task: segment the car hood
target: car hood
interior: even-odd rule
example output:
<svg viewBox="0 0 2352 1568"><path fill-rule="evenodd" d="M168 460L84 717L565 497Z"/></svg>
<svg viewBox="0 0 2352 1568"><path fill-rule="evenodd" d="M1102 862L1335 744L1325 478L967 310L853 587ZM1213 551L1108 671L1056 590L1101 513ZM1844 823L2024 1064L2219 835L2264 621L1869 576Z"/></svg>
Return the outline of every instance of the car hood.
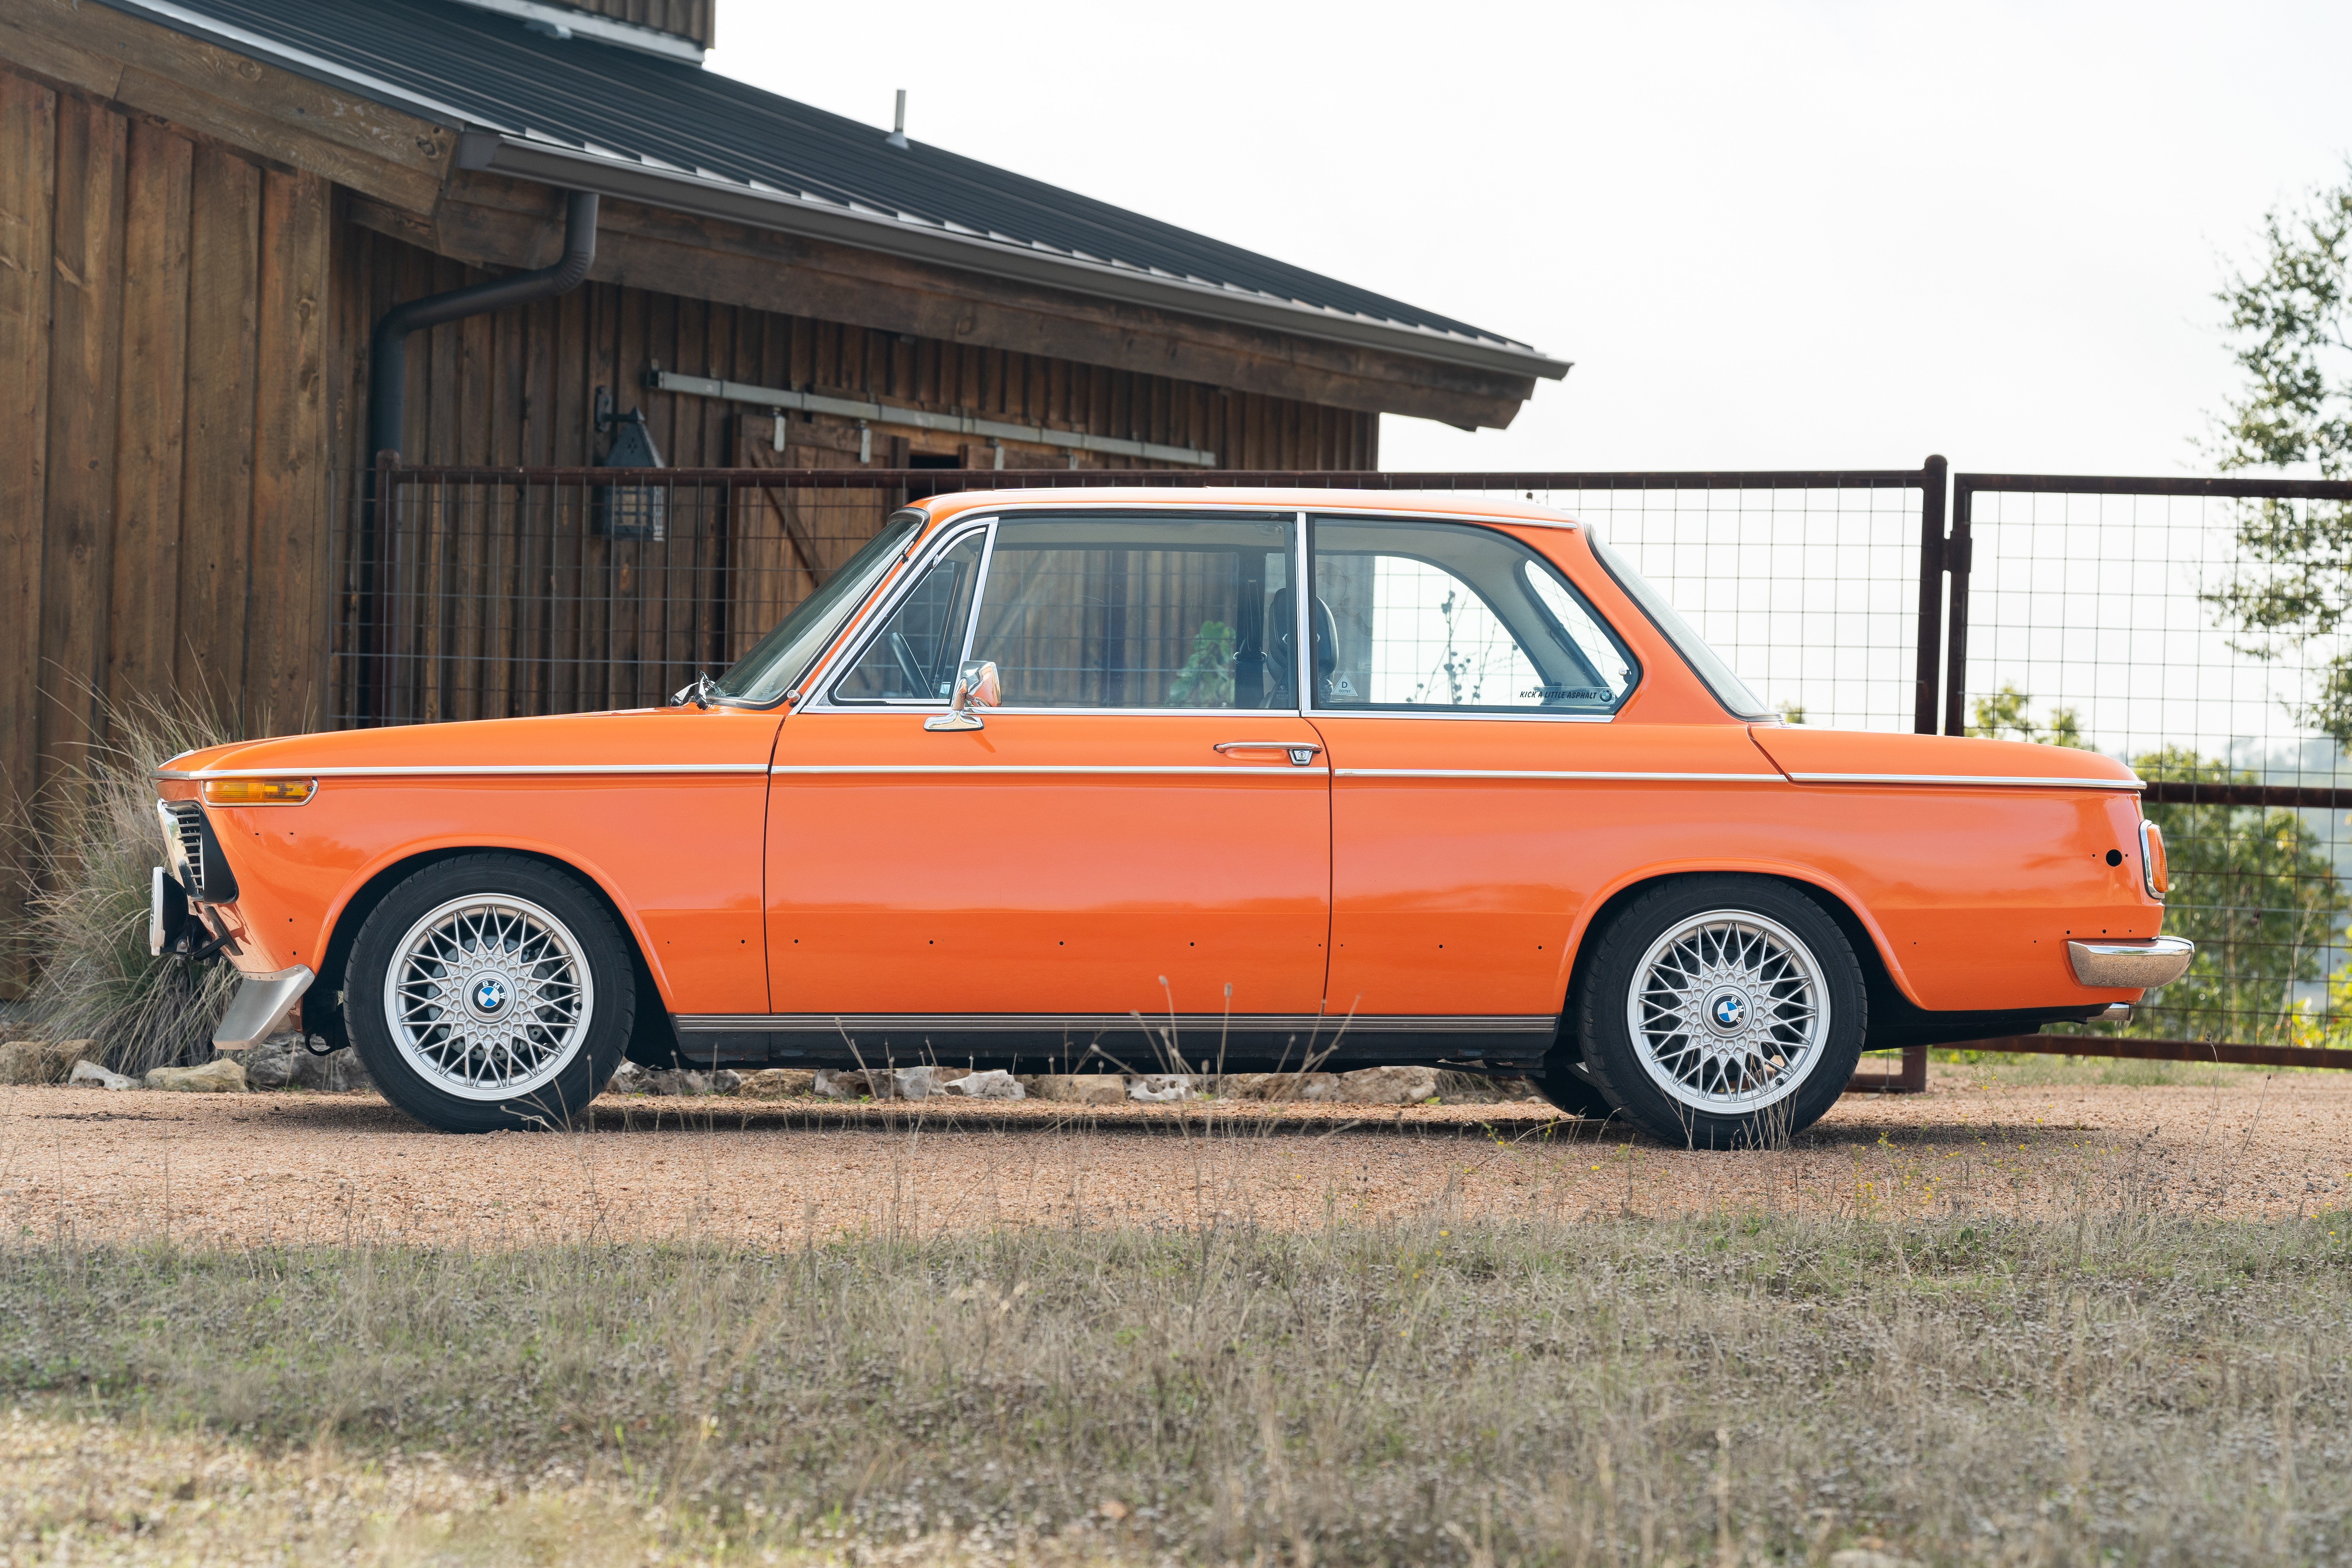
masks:
<svg viewBox="0 0 2352 1568"><path fill-rule="evenodd" d="M237 742L191 752L171 759L159 770L164 777L214 772L405 771L447 767L615 766L644 763L734 760L743 750L747 726L771 733L777 716L709 713L689 707L351 730Z"/></svg>
<svg viewBox="0 0 2352 1568"><path fill-rule="evenodd" d="M1837 731L1794 725L1757 725L1750 730L1756 743L1781 771L1797 783L1886 782L1962 783L1974 779L2014 784L2046 782L2060 787L2137 783L2137 775L2125 763L2095 751L2041 744L1961 737Z"/></svg>

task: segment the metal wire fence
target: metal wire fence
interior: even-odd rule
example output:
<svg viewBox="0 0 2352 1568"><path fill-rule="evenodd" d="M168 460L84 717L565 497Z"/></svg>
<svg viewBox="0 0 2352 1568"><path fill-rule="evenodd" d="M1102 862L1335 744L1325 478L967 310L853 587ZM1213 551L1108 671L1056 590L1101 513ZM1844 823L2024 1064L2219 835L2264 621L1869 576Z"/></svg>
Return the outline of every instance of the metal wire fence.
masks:
<svg viewBox="0 0 2352 1568"><path fill-rule="evenodd" d="M1961 474L1954 479L1953 584L1948 626L1947 731L2088 746L2126 760L2149 782L2144 810L2165 829L2174 877L2165 928L2200 944L2191 973L2143 1003L2130 1024L2104 1030L2134 1037L2284 1047L2352 1047L2352 950L2344 929L2352 903L2352 768L2347 768L2347 641L2330 625L2328 605L2342 605L2342 529L2352 485L2290 481L2131 479Z"/></svg>
<svg viewBox="0 0 2352 1568"><path fill-rule="evenodd" d="M723 668L818 585L906 500L953 490L1116 484L1350 488L1535 500L1582 518L1661 586L1768 700L1810 722L1876 729L1932 728L1940 608L1922 596L1922 537L1941 532L1945 479L1940 458L1919 469L1743 473L1322 474L1093 470L657 470L388 468L371 475L378 502L352 483L337 487L353 500L335 536L331 721L340 727L575 711L656 703L702 671Z"/></svg>
<svg viewBox="0 0 2352 1568"><path fill-rule="evenodd" d="M1952 475L1937 458L1916 469L1731 473L1172 473L1144 471L380 468L336 531L333 721L345 727L643 706L735 659L910 500L951 490L1098 485L1322 487L1533 500L1576 515L1634 561L1765 699L1795 721L1836 727L1969 732L2089 746L2126 760L2150 781L2147 811L2165 826L2176 878L2167 928L2199 941L2197 968L2145 1005L2111 1048L2158 1052L2158 1042L2231 1041L2245 1051L2352 1046L2352 645L2327 615L2352 595L2352 485Z"/></svg>

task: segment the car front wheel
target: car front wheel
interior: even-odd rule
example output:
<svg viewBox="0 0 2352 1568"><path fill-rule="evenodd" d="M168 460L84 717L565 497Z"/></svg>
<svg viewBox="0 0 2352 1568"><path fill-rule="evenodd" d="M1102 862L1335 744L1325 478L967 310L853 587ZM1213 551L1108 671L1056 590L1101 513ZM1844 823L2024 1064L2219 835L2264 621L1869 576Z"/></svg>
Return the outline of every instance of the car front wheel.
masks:
<svg viewBox="0 0 2352 1568"><path fill-rule="evenodd" d="M1586 1072L1628 1121L1661 1141L1708 1149L1766 1146L1808 1127L1837 1102L1858 1060L1865 1026L1864 978L1850 942L1813 900L1787 884L1756 877L1710 876L1677 879L1642 895L1613 919L1602 935L1580 998L1579 1025Z"/></svg>
<svg viewBox="0 0 2352 1568"><path fill-rule="evenodd" d="M629 952L606 909L577 879L540 861L485 853L437 862L404 880L370 913L352 949L344 993L345 1024L373 1081L393 1103L435 1128L461 1132L563 1125L592 1100L619 1063L633 1024L635 997Z"/></svg>

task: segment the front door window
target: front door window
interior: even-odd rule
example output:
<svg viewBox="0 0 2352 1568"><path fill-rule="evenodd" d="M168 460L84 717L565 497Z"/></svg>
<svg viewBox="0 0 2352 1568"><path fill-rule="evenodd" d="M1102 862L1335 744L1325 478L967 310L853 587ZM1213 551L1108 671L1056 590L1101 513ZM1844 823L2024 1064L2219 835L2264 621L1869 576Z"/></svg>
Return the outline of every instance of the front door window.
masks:
<svg viewBox="0 0 2352 1568"><path fill-rule="evenodd" d="M1007 709L1207 710L1295 708L1286 625L1293 530L1288 521L1107 519L1006 520L998 526L970 657L996 663Z"/></svg>

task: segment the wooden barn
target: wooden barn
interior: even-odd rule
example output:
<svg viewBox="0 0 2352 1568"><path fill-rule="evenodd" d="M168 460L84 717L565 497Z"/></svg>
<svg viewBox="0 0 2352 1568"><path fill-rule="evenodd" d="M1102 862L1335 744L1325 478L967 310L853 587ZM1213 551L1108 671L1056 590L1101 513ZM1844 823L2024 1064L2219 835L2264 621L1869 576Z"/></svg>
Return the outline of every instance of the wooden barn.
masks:
<svg viewBox="0 0 2352 1568"><path fill-rule="evenodd" d="M250 731L641 700L643 681L561 682L405 701L336 689L360 574L373 567L344 545L373 452L389 447L407 464L552 468L650 453L670 468L1373 468L1382 412L1497 427L1562 363L1509 339L708 72L716 0L0 0L0 788L32 800L103 730L110 702L201 691ZM694 609L695 658L723 656L792 593L726 587L706 569L636 574L616 541L587 538L474 592L474 632L519 638L570 639L548 668L632 663L645 616L610 610L618 584L662 575L664 595L733 595L732 614ZM751 560L758 513L791 533L787 507L700 507L698 561ZM504 279L490 299L446 294Z"/></svg>

